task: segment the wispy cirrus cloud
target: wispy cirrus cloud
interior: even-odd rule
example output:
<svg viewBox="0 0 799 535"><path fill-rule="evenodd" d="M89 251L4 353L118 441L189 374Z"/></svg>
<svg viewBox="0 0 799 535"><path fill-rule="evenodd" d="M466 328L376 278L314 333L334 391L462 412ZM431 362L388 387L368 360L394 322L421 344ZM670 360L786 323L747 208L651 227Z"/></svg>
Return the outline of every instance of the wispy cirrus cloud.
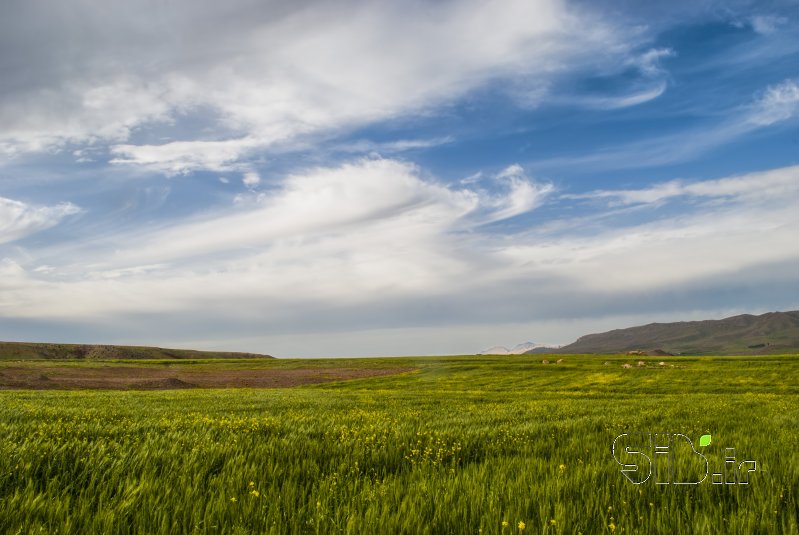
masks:
<svg viewBox="0 0 799 535"><path fill-rule="evenodd" d="M769 35L774 33L789 22L787 18L783 16L773 15L755 15L749 19L752 29L759 34Z"/></svg>
<svg viewBox="0 0 799 535"><path fill-rule="evenodd" d="M286 176L280 184L229 211L203 214L192 220L150 232L139 232L113 240L127 243L127 247L117 249L114 255L101 262L117 267L131 262L151 264L231 254L235 255L287 240L304 240L333 233L349 235L359 226L384 225L396 226L397 231L406 225L410 229L425 227L443 233L472 230L488 223L504 220L534 210L553 190L553 185L535 181L518 165L509 166L494 179L500 183L499 191L476 187L452 187L422 178L420 170L413 164L393 159L362 159L332 168L318 168ZM253 187L258 184L257 175L249 172L245 177L246 185Z"/></svg>
<svg viewBox="0 0 799 535"><path fill-rule="evenodd" d="M687 161L758 130L784 123L795 118L799 109L799 87L794 80L788 79L778 84L768 86L752 98L750 102L728 111L724 118L713 123L681 131L676 134L661 135L619 145L598 148L589 154L555 157L527 163L531 167L537 169L550 169L564 166L577 167L590 167L596 169L628 169L653 167Z"/></svg>
<svg viewBox="0 0 799 535"><path fill-rule="evenodd" d="M391 155L421 149L427 149L453 143L456 139L452 136L438 136L440 137L413 139L403 139L381 142L376 142L363 139L350 142L339 145L333 147L332 150L347 153L374 153L386 155Z"/></svg>
<svg viewBox="0 0 799 535"><path fill-rule="evenodd" d="M267 191L253 204L171 226L118 234L81 252L82 263L72 264L75 252L61 259L46 250L5 264L3 316L84 322L109 321L135 315L139 325L177 314L192 326L170 324L175 336L186 336L201 323L205 335L251 329L260 321L279 329L301 329L309 321L316 329L357 330L364 326L401 328L441 325L583 317L587 310L623 315L637 311L641 291L673 302L670 288L701 286L697 299L738 279L736 274L777 271L779 275L749 278L755 286L790 276L782 267L799 260L799 244L791 238L799 221L795 206L799 199L799 167L710 180L674 183L644 189L596 192L595 198L633 204L701 200L682 203L678 211L654 211L644 220L606 221L604 208L585 212L583 225L524 229L509 235L496 233L484 223L533 209L548 197L531 201L527 189L548 189L528 177L522 168L514 164L490 179L509 183L505 199L490 195L477 186L455 188L436 183L411 164L394 160L361 160L333 168L321 168L285 177L279 188ZM668 306L702 307L687 295ZM41 257L48 259L48 270L37 271Z"/></svg>
<svg viewBox="0 0 799 535"><path fill-rule="evenodd" d="M799 111L799 86L794 80L790 79L776 85L769 86L753 104L747 117L748 121L757 126L768 126L791 119L796 116Z"/></svg>
<svg viewBox="0 0 799 535"><path fill-rule="evenodd" d="M494 194L484 191L486 210L483 219L486 223L500 221L528 212L541 205L555 189L551 183L533 181L519 164L513 164L500 171L494 179L495 189L502 193Z"/></svg>
<svg viewBox="0 0 799 535"><path fill-rule="evenodd" d="M416 166L396 160L366 159L334 168L322 168L286 177L279 188L262 194L253 204L163 228L114 235L105 243L95 243L83 250L82 263L54 262L54 252L40 251L53 266L37 271L40 261L28 257L9 268L7 305L0 313L32 317L56 317L69 312L72 318L140 312L147 306L145 296L156 290L160 296L156 311L177 311L195 301L188 288L206 288L195 297L229 303L252 303L253 298L272 302L277 308L267 315L281 316L279 303L293 310L302 304L340 303L370 303L375 295L401 300L446 288L447 281L470 270L468 258L469 233L479 233L485 223L510 218L535 208L541 202L531 191L543 196L549 187L540 187L517 166L511 166L496 179L508 182L505 197L478 189L456 189L422 178ZM95 290L99 284L106 288L102 293Z"/></svg>
<svg viewBox="0 0 799 535"><path fill-rule="evenodd" d="M664 94L668 87L668 72L662 65L663 60L677 54L672 48L651 48L643 52L620 56L613 61L597 66L602 70L596 77L601 80L616 77L625 72L635 73L631 80L625 80L621 87L613 91L589 91L579 94L567 94L547 95L547 100L555 104L576 106L598 110L615 110L639 105L653 100Z"/></svg>
<svg viewBox="0 0 799 535"><path fill-rule="evenodd" d="M82 209L71 203L62 203L52 206L37 206L6 198L0 197L0 244L12 242L57 225L66 217L80 213Z"/></svg>
<svg viewBox="0 0 799 535"><path fill-rule="evenodd" d="M45 45L13 27L13 20L30 15L30 7L15 4L0 25L8 49L25 49L37 66L37 77L20 74L15 84L0 84L0 147L8 155L71 145L112 143L112 161L172 174L227 168L254 147L266 148L305 136L337 131L405 114L426 113L434 106L459 98L489 82L522 74L539 83L570 64L585 62L597 47L623 54L629 46L626 35L593 11L574 12L561 0L544 0L535 4L513 0L500 8L474 0L407 6L347 2L304 9L301 4L264 6L257 2L240 0L233 11L208 1L198 10L196 3L176 2L159 7L160 22L152 22L152 10L143 6L107 6L101 9L88 2L76 2L68 8L56 2L36 15L41 35L60 42L68 35L71 48L48 57ZM231 134L211 141L195 136L162 144L129 142L133 132L158 124L180 128L185 116L211 112L215 127ZM14 77L16 63L3 70ZM409 148L398 143L394 150Z"/></svg>
<svg viewBox="0 0 799 535"><path fill-rule="evenodd" d="M739 203L764 199L790 198L799 195L799 166L768 172L751 173L746 175L713 180L696 181L678 180L659 183L641 189L627 190L599 190L581 194L564 194L561 198L568 199L608 200L612 203L629 205L636 204L657 204L676 199L695 199L720 200Z"/></svg>
<svg viewBox="0 0 799 535"><path fill-rule="evenodd" d="M119 144L111 147L110 152L114 156L109 163L138 166L169 175L185 174L198 170L225 171L241 168L235 165L243 156L261 144L257 139L246 137L241 138L217 141L176 141L158 145L145 145Z"/></svg>

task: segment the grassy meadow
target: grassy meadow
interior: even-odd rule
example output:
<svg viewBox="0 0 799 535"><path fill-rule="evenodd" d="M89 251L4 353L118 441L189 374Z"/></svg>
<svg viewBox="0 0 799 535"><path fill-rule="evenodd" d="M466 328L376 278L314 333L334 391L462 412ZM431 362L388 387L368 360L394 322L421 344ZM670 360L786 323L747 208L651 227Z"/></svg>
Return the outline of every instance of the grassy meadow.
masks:
<svg viewBox="0 0 799 535"><path fill-rule="evenodd" d="M660 358L643 357L647 367L621 368L639 357L563 356L565 363L542 365L542 356L525 356L316 360L136 362L132 363L63 362L65 366L109 366L288 367L413 367L415 371L391 376L285 389L238 389L151 391L0 391L0 533L108 533L364 533L497 534L542 533L799 533L799 356L666 358L672 366L659 367ZM713 471L721 468L725 448L736 447L738 460L753 459L759 464L748 485L712 485L709 479L697 486L630 484L610 454L616 435L633 432L684 432L699 451L698 436L711 433L712 443L702 449ZM53 362L15 362L14 366L53 366Z"/></svg>

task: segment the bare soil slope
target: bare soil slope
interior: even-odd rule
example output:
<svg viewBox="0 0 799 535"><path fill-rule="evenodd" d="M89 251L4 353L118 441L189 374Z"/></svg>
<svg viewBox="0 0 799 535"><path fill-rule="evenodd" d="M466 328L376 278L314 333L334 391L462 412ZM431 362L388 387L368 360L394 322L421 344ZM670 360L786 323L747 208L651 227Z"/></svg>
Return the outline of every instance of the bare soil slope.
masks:
<svg viewBox="0 0 799 535"><path fill-rule="evenodd" d="M4 367L0 369L0 390L17 389L51 390L80 389L145 390L159 390L193 388L272 388L289 387L353 379L383 376L407 372L415 368L341 368L255 369L179 370L167 368L111 366L105 367L21 367Z"/></svg>
<svg viewBox="0 0 799 535"><path fill-rule="evenodd" d="M208 359L274 358L269 355L231 352L202 351L136 346L33 343L21 342L0 342L0 360L60 360L74 359L97 360L134 359Z"/></svg>

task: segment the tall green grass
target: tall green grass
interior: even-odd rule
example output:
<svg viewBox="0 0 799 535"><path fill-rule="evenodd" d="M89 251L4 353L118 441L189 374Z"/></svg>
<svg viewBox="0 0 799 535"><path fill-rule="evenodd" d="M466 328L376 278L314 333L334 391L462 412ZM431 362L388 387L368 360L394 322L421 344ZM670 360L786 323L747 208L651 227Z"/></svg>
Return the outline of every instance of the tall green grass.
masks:
<svg viewBox="0 0 799 535"><path fill-rule="evenodd" d="M413 365L417 371L403 375L293 389L138 392L0 391L0 533L398 533L799 533L799 357L670 358L675 367L661 367L651 358L645 368L622 369L620 358L567 356L562 364L541 365L539 356L364 360L341 362L347 366ZM736 448L739 460L756 459L759 466L749 485L632 485L625 480L611 455L611 444L618 433L629 432L683 432L697 443L700 434L712 434L713 442L702 450L716 471L728 446ZM336 361L278 361L257 366L337 365Z"/></svg>

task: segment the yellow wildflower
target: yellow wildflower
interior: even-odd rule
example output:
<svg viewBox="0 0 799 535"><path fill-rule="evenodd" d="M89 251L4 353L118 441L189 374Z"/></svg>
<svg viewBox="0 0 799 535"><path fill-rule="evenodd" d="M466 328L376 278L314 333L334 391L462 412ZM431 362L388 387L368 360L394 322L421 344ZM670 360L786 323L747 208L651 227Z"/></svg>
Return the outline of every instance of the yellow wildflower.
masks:
<svg viewBox="0 0 799 535"><path fill-rule="evenodd" d="M519 521L517 526L520 531L522 531L526 528L526 524L522 521Z"/></svg>
<svg viewBox="0 0 799 535"><path fill-rule="evenodd" d="M259 497L260 495L259 491L258 491L254 489L249 493L254 497Z"/></svg>

